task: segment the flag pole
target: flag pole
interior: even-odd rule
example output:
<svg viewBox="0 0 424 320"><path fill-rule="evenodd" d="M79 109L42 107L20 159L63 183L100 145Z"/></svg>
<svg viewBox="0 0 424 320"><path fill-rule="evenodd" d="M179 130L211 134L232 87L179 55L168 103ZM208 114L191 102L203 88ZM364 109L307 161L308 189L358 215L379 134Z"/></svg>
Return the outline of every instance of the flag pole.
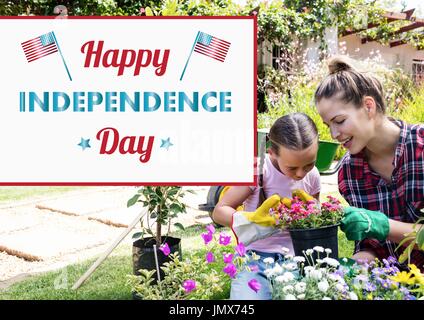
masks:
<svg viewBox="0 0 424 320"><path fill-rule="evenodd" d="M71 82L72 80L72 78L68 69L67 65L63 56L59 45L55 35L53 31L51 32L53 36L53 37L58 48L58 50L60 54L65 67L70 80Z"/></svg>
<svg viewBox="0 0 424 320"><path fill-rule="evenodd" d="M181 75L180 80L181 81L183 77L187 67L188 63L190 59L195 46L198 40L200 33L200 32L199 30L194 43L189 56L186 62L185 66Z"/></svg>

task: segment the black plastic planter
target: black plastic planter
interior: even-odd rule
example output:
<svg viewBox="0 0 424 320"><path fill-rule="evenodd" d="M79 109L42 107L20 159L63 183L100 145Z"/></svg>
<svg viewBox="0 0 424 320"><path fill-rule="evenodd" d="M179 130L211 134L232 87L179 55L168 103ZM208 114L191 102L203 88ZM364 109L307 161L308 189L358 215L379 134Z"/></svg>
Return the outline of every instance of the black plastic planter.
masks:
<svg viewBox="0 0 424 320"><path fill-rule="evenodd" d="M336 225L323 227L315 229L289 229L292 240L295 253L296 256L304 256L303 250L312 249L316 246L320 246L324 248L328 248L332 250L332 251L329 257L336 259L338 259L338 228L339 224ZM325 253L320 253L318 257L322 259L328 255ZM314 261L318 258L316 250L313 254Z"/></svg>
<svg viewBox="0 0 424 320"><path fill-rule="evenodd" d="M155 238L150 237L135 241L133 244L133 271L135 275L140 275L139 270L142 269L152 270L156 270L156 265L154 252L153 245L156 244ZM162 239L162 243L166 242L169 246L171 253L178 252L180 258L182 257L181 248L181 239L179 238L167 237ZM157 246L157 256L159 265L159 269L165 262L170 262L170 257L165 255L160 249L159 251L159 246ZM162 280L164 276L164 273L160 268L160 274ZM154 277L155 281L152 283L156 283L158 278L155 272Z"/></svg>

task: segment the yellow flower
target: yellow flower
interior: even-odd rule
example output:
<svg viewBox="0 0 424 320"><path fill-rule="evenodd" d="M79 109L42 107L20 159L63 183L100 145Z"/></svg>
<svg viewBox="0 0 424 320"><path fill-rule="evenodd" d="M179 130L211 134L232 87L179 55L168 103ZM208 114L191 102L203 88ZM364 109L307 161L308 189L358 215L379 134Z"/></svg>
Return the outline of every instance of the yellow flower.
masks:
<svg viewBox="0 0 424 320"><path fill-rule="evenodd" d="M404 271L400 272L399 272L394 276L389 277L389 279L395 282L411 285L413 285L415 282L413 278L411 278L412 274Z"/></svg>
<svg viewBox="0 0 424 320"><path fill-rule="evenodd" d="M367 294L366 299L369 300L373 300L373 296L372 293L368 293L370 294Z"/></svg>
<svg viewBox="0 0 424 320"><path fill-rule="evenodd" d="M413 264L409 264L408 267L411 269L410 272L412 276L413 274L416 285L417 284L424 285L424 276L417 267Z"/></svg>

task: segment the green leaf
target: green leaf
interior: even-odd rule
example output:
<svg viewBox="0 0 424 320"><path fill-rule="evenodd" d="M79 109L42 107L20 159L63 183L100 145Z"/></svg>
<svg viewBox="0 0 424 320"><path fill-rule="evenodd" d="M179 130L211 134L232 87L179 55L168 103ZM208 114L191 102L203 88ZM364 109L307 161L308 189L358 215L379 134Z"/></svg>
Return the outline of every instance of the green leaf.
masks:
<svg viewBox="0 0 424 320"><path fill-rule="evenodd" d="M183 210L181 206L177 204L173 203L175 204L173 204L170 206L170 210L175 213L179 213L183 212Z"/></svg>
<svg viewBox="0 0 424 320"><path fill-rule="evenodd" d="M179 229L184 231L185 230L184 226L180 223L175 223L174 226L178 228L179 228Z"/></svg>
<svg viewBox="0 0 424 320"><path fill-rule="evenodd" d="M424 250L424 227L422 227L420 231L419 231L417 235L416 242L417 243L419 248L422 250Z"/></svg>
<svg viewBox="0 0 424 320"><path fill-rule="evenodd" d="M132 206L137 202L141 195L139 194L134 195L131 199L129 199L127 203L127 207L131 207Z"/></svg>
<svg viewBox="0 0 424 320"><path fill-rule="evenodd" d="M147 7L145 8L146 16L154 16L154 14L151 8L149 7Z"/></svg>
<svg viewBox="0 0 424 320"><path fill-rule="evenodd" d="M133 233L132 239L137 239L142 237L143 235L143 233L142 232L138 232L134 234Z"/></svg>

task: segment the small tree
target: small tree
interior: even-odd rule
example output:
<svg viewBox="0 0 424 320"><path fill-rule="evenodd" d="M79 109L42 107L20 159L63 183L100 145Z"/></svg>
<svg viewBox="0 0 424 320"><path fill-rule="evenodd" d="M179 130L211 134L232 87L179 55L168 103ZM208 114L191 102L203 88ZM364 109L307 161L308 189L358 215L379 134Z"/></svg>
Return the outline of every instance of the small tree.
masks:
<svg viewBox="0 0 424 320"><path fill-rule="evenodd" d="M138 190L136 194L127 202L127 207L130 207L134 205L138 202L142 203L143 207L148 207L147 226L145 226L143 220L140 221L142 231L138 233L134 234L133 238L143 238L146 233L150 235L156 239L156 245L160 247L161 241L162 225L168 225L167 233L169 233L172 219L181 213L186 213L186 205L180 201L185 195L186 192L194 193L192 190L183 191L182 187L176 186L161 186L159 187L144 187ZM183 225L180 223L173 224L180 229L184 229ZM156 232L153 232L152 228L156 222Z"/></svg>

